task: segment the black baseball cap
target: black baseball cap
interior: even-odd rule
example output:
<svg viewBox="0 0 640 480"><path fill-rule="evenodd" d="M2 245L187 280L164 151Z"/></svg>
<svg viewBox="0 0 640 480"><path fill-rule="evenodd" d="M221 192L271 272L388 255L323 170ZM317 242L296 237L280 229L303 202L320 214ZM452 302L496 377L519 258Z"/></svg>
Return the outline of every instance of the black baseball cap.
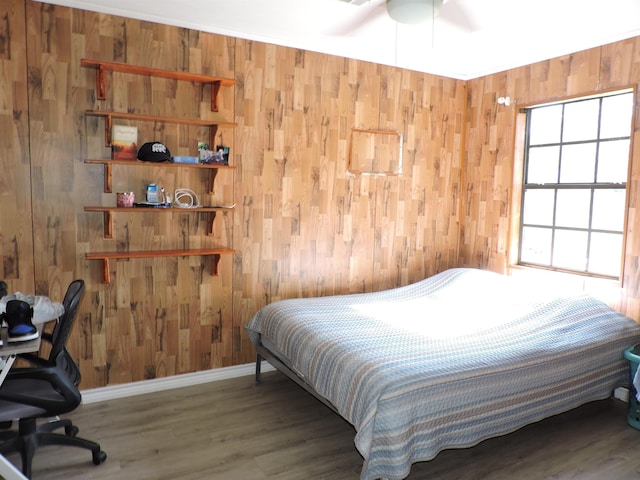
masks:
<svg viewBox="0 0 640 480"><path fill-rule="evenodd" d="M171 154L169 150L165 145L160 142L155 141L153 142L148 142L142 145L138 151L137 158L142 161L157 162L171 161Z"/></svg>

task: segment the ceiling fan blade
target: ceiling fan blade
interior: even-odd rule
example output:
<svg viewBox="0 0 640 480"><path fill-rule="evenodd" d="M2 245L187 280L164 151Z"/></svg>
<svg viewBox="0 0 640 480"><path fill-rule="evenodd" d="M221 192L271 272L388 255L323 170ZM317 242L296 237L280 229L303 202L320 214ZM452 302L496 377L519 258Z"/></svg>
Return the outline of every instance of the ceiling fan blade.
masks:
<svg viewBox="0 0 640 480"><path fill-rule="evenodd" d="M325 32L329 35L336 36L346 36L357 33L360 29L364 28L369 24L374 22L386 14L385 4L385 0L372 0L358 7L353 6L355 10L356 8L358 13L345 20L340 21Z"/></svg>
<svg viewBox="0 0 640 480"><path fill-rule="evenodd" d="M463 8L459 6L457 0L449 0L441 6L438 18L448 23L465 31L472 32L478 30L478 26Z"/></svg>

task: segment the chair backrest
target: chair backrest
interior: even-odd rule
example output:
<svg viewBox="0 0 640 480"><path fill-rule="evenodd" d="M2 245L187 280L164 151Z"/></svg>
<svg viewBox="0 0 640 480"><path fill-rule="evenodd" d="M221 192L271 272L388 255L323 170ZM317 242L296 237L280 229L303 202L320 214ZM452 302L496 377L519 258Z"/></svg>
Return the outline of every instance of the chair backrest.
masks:
<svg viewBox="0 0 640 480"><path fill-rule="evenodd" d="M76 315L80 301L84 293L85 288L85 284L83 280L77 279L70 284L63 300L64 312L57 322L52 333L51 344L51 350L49 354L49 361L53 362L64 349Z"/></svg>

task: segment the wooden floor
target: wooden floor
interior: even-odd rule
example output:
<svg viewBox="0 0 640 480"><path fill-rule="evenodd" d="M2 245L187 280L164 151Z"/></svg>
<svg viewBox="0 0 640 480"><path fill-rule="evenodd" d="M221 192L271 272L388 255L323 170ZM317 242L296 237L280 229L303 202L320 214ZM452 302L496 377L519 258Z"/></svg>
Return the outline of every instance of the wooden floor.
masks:
<svg viewBox="0 0 640 480"><path fill-rule="evenodd" d="M86 405L70 415L80 428L80 435L100 442L109 457L103 465L93 466L89 451L65 447L42 447L35 455L32 480L128 479L132 480L195 479L255 480L358 480L362 461L352 442L355 434L352 427L277 371L263 374L263 384L255 386L252 377L243 377L175 390ZM414 465L408 480L535 479L625 480L640 479L640 433L626 424L626 404L614 399L590 404L573 411L527 427L507 436L488 440L473 448L441 452L435 460ZM19 458L13 455L8 458L19 465Z"/></svg>

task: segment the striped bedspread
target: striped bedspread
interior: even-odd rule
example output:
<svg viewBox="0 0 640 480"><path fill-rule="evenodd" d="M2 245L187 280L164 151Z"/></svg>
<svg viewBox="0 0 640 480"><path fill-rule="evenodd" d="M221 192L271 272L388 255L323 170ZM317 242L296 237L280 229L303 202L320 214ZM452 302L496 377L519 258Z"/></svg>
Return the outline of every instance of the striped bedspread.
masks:
<svg viewBox="0 0 640 480"><path fill-rule="evenodd" d="M442 449L467 447L593 400L608 398L616 387L628 384L628 365L623 356L624 349L640 341L640 325L588 295L558 297L548 292L533 293L509 277L474 269L452 269L407 286L375 293L285 300L265 306L245 326L253 343L264 342L318 393L334 405L339 413L356 428L355 446L364 458L361 480L407 478L413 462L433 459Z"/></svg>

